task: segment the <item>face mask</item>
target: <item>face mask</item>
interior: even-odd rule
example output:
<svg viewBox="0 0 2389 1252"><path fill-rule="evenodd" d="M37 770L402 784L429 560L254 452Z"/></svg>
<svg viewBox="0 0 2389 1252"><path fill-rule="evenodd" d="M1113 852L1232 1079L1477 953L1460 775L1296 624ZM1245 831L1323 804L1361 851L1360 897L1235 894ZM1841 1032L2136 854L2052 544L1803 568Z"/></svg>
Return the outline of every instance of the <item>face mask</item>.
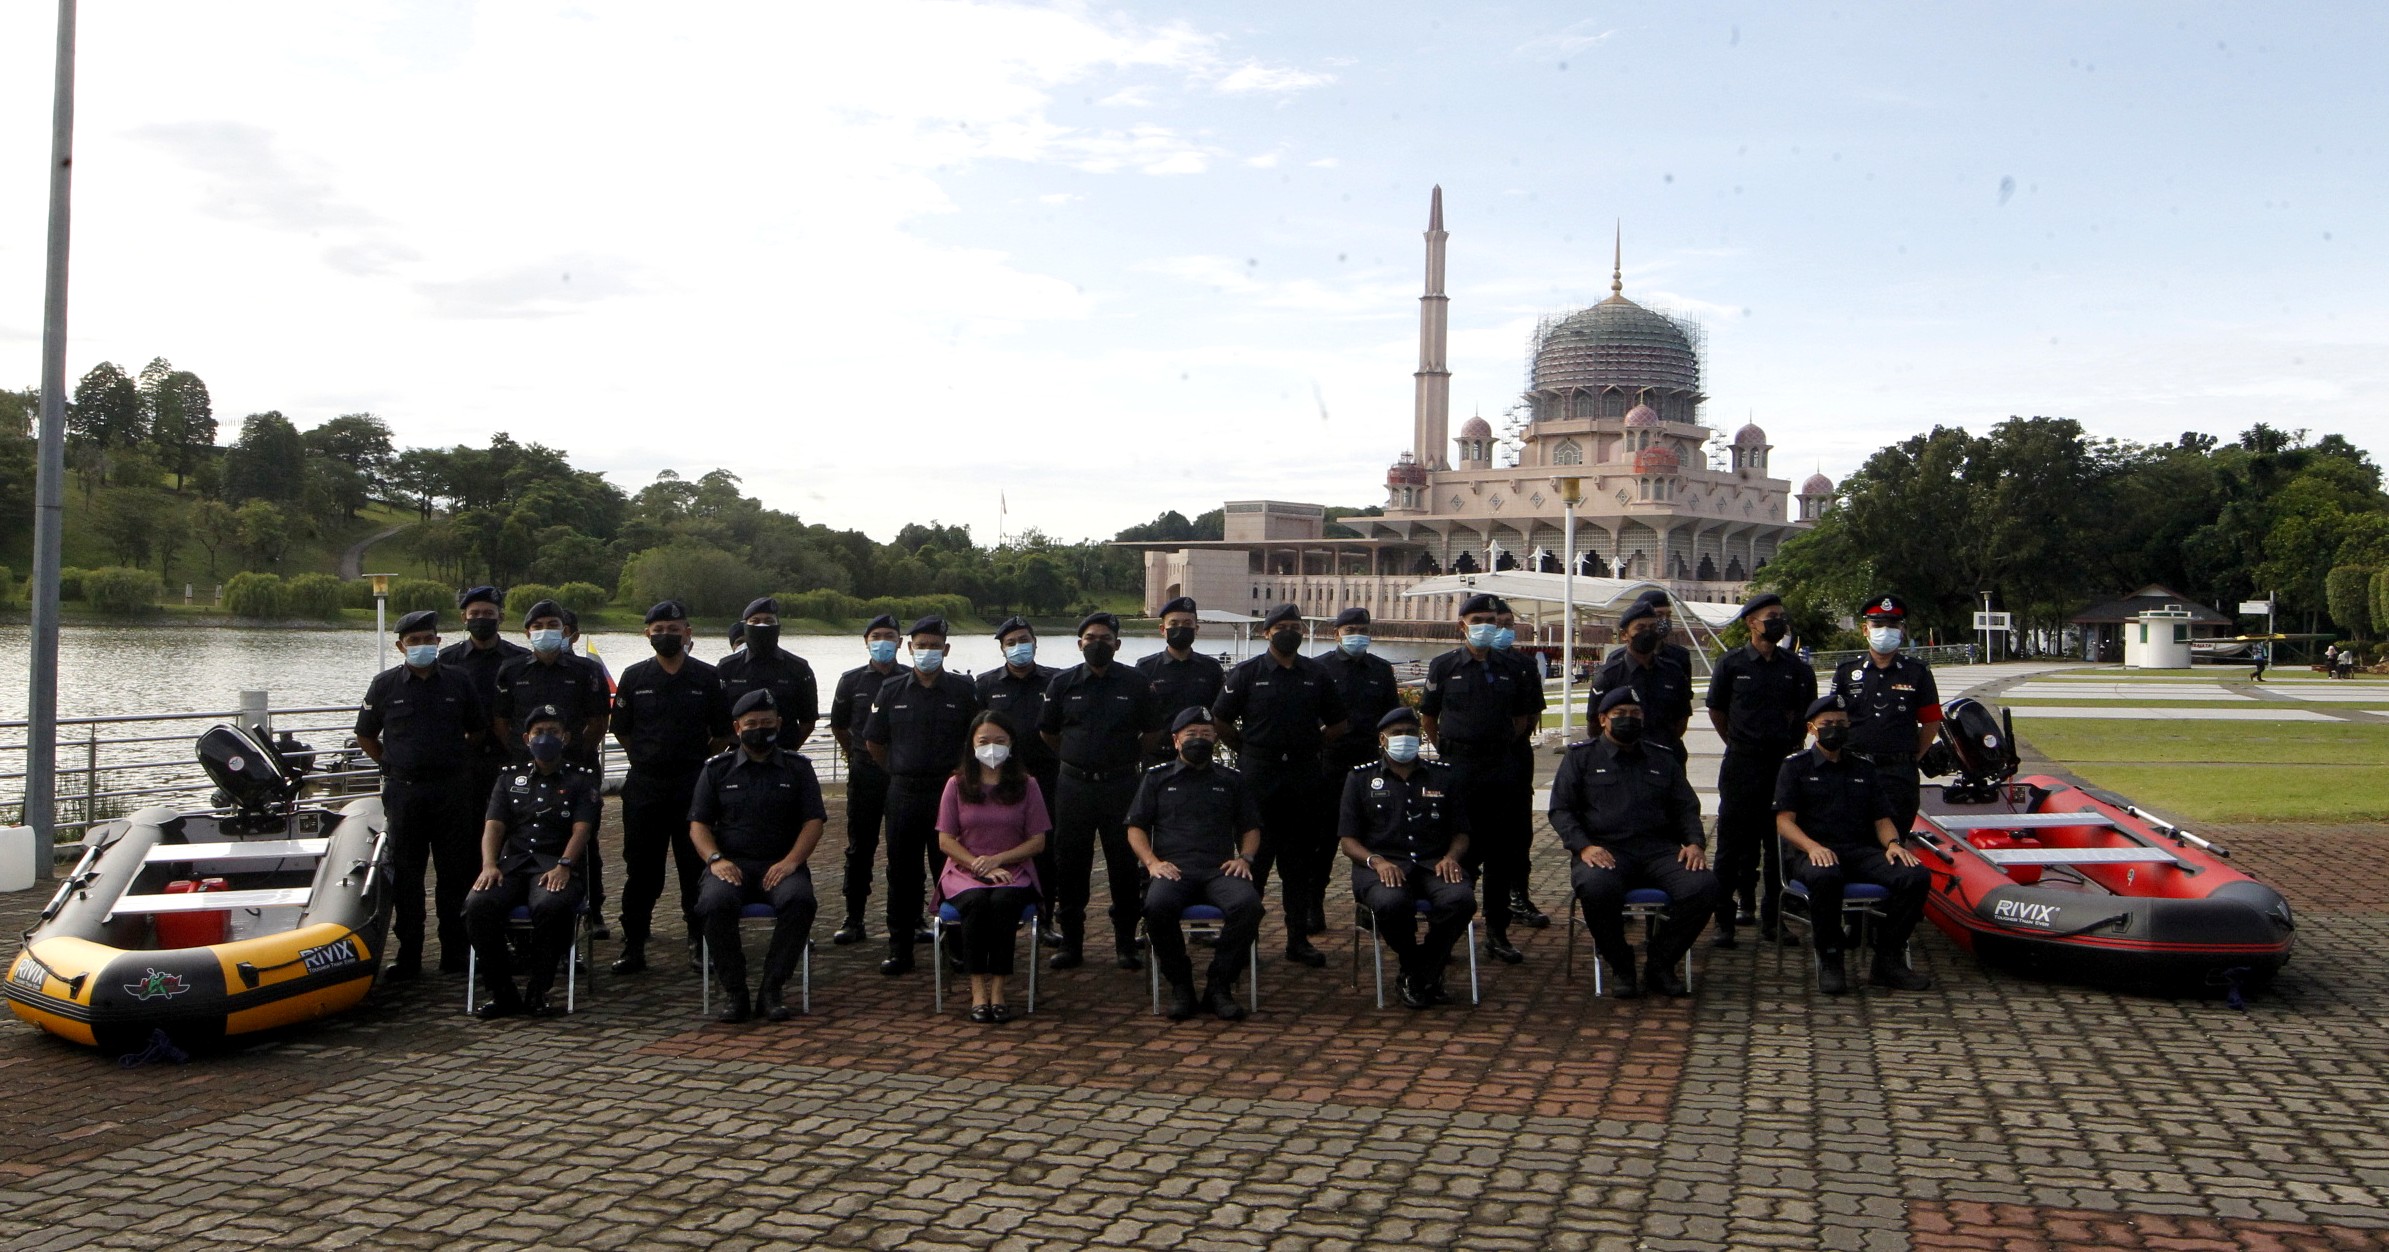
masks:
<svg viewBox="0 0 2389 1252"><path fill-rule="evenodd" d="M542 763L553 762L561 758L564 748L564 739L560 736L549 734L533 735L528 741L528 751L534 760Z"/></svg>
<svg viewBox="0 0 2389 1252"><path fill-rule="evenodd" d="M778 729L767 727L754 727L741 730L739 734L739 741L744 748L756 751L761 751L772 746L776 739Z"/></svg>
<svg viewBox="0 0 2389 1252"><path fill-rule="evenodd" d="M1498 649L1505 650L1510 649L1515 642L1516 633L1513 627L1498 627L1493 646Z"/></svg>
<svg viewBox="0 0 2389 1252"><path fill-rule="evenodd" d="M1179 747L1179 755L1189 764L1199 766L1207 764L1212 758L1215 745L1211 739L1191 739Z"/></svg>
<svg viewBox="0 0 2389 1252"><path fill-rule="evenodd" d="M498 634L499 622L494 618L476 618L467 620L465 624L467 632L473 639L484 641L494 638Z"/></svg>
<svg viewBox="0 0 2389 1252"><path fill-rule="evenodd" d="M894 640L879 639L867 641L866 646L868 657L872 663L884 665L894 661L897 653L898 645Z"/></svg>
<svg viewBox="0 0 2389 1252"><path fill-rule="evenodd" d="M1011 751L1009 744L982 744L974 748L974 755L981 764L990 769L1000 768L1010 757Z"/></svg>
<svg viewBox="0 0 2389 1252"><path fill-rule="evenodd" d="M1363 633L1343 635L1339 640L1339 647L1348 655L1357 656L1366 655L1372 642L1371 637Z"/></svg>
<svg viewBox="0 0 2389 1252"><path fill-rule="evenodd" d="M755 655L769 655L776 650L781 631L780 625L748 624L743 636L749 653Z"/></svg>
<svg viewBox="0 0 2389 1252"><path fill-rule="evenodd" d="M1292 629L1286 629L1273 632L1270 645L1273 651L1282 656L1292 656L1299 652L1303 642L1303 635L1301 631Z"/></svg>
<svg viewBox="0 0 2389 1252"><path fill-rule="evenodd" d="M1396 735L1388 738L1385 747L1385 756L1394 762L1407 764L1414 761L1420 752L1422 744L1421 737L1414 735Z"/></svg>
<svg viewBox="0 0 2389 1252"><path fill-rule="evenodd" d="M1116 645L1108 640L1086 642L1082 649L1083 658L1088 664L1100 667L1108 664L1116 653Z"/></svg>
<svg viewBox="0 0 2389 1252"><path fill-rule="evenodd" d="M914 656L915 668L925 673L936 673L942 670L944 655L942 649L917 650Z"/></svg>
<svg viewBox="0 0 2389 1252"><path fill-rule="evenodd" d="M1816 734L1816 740L1819 746L1828 750L1838 751L1848 742L1849 728L1845 725L1829 725L1819 728Z"/></svg>
<svg viewBox="0 0 2389 1252"><path fill-rule="evenodd" d="M683 636L672 633L650 636L651 647L660 656L668 658L680 656L684 650L685 642Z"/></svg>
<svg viewBox="0 0 2389 1252"><path fill-rule="evenodd" d="M1659 645L1659 635L1655 632L1646 631L1637 633L1629 637L1628 644L1629 648L1639 655L1647 656L1655 653Z"/></svg>
<svg viewBox="0 0 2389 1252"><path fill-rule="evenodd" d="M1898 627L1875 627L1868 630L1867 635L1871 651L1887 655L1897 650L1901 644L1903 632Z"/></svg>
<svg viewBox="0 0 2389 1252"><path fill-rule="evenodd" d="M406 662L409 666L419 669L431 669L437 662L438 646L433 644L408 645L404 652Z"/></svg>
<svg viewBox="0 0 2389 1252"><path fill-rule="evenodd" d="M1184 650L1190 647L1195 637L1194 627L1170 627L1165 633L1165 641L1168 647L1174 650Z"/></svg>
<svg viewBox="0 0 2389 1252"><path fill-rule="evenodd" d="M1036 654L1036 646L1034 641L1025 641L1005 648L1004 655L1007 663L1012 666L1025 668L1033 665Z"/></svg>
<svg viewBox="0 0 2389 1252"><path fill-rule="evenodd" d="M1494 648L1499 646L1500 627L1490 623L1473 623L1466 626L1467 641L1470 646L1481 650Z"/></svg>
<svg viewBox="0 0 2389 1252"><path fill-rule="evenodd" d="M1607 734L1621 745L1633 745L1641 739L1643 732L1643 723L1640 717L1618 716L1611 718L1607 724Z"/></svg>
<svg viewBox="0 0 2389 1252"><path fill-rule="evenodd" d="M1760 637L1771 643L1779 642L1788 634L1788 624L1780 620L1769 620L1760 623Z"/></svg>
<svg viewBox="0 0 2389 1252"><path fill-rule="evenodd" d="M551 654L562 650L564 646L564 636L561 629L532 630L529 635L530 644L534 651L545 654Z"/></svg>

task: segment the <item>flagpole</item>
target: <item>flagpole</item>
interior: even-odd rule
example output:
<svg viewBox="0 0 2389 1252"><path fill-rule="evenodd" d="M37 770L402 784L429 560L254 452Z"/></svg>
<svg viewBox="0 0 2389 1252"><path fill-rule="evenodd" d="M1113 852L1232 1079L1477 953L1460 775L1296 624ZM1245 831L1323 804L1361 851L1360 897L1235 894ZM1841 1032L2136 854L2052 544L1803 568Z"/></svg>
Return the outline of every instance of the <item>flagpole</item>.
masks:
<svg viewBox="0 0 2389 1252"><path fill-rule="evenodd" d="M54 877L56 733L63 513L67 311L76 0L59 0L54 85L53 118L33 557L27 757L22 820L36 832L35 874L41 881Z"/></svg>

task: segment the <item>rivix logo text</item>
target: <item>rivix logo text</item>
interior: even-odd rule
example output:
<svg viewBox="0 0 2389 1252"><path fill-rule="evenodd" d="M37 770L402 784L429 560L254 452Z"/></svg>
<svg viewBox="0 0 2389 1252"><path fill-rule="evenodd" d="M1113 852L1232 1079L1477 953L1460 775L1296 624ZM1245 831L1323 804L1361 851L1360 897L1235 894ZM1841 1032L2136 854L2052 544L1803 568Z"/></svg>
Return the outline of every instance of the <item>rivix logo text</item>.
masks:
<svg viewBox="0 0 2389 1252"><path fill-rule="evenodd" d="M2044 927L2053 926L2061 909L2060 905L2013 900L2000 900L1995 903L1993 918L1998 921L2027 926Z"/></svg>

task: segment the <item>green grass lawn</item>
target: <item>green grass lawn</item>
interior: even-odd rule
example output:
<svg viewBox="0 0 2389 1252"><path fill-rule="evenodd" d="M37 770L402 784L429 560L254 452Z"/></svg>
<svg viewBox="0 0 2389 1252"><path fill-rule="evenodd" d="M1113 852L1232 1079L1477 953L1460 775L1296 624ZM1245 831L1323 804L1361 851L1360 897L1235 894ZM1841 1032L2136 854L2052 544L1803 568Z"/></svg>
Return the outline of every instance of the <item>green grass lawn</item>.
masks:
<svg viewBox="0 0 2389 1252"><path fill-rule="evenodd" d="M2340 822L2389 820L2389 768L2295 764L2178 766L2084 765L2072 769L2088 781L2190 822Z"/></svg>
<svg viewBox="0 0 2389 1252"><path fill-rule="evenodd" d="M2389 821L2389 723L2045 720L2037 723L2020 716L2018 734L2027 749L2091 781L2156 808L2192 821Z"/></svg>

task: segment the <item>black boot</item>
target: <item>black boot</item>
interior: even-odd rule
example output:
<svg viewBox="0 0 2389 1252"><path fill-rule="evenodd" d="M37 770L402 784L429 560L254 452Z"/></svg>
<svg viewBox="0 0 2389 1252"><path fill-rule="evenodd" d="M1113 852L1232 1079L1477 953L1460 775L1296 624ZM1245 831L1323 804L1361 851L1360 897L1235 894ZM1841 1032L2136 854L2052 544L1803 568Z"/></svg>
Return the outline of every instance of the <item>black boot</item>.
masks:
<svg viewBox="0 0 2389 1252"><path fill-rule="evenodd" d="M1513 920L1530 928L1537 929L1548 928L1551 919L1532 903L1523 888L1512 892L1510 896L1510 904Z"/></svg>
<svg viewBox="0 0 2389 1252"><path fill-rule="evenodd" d="M895 976L912 972L915 967L912 945L908 938L896 937L889 941L889 956L880 963L879 970L884 975Z"/></svg>
<svg viewBox="0 0 2389 1252"><path fill-rule="evenodd" d="M847 946L864 941L867 937L862 908L850 904L846 917L840 927L833 933L832 940L834 945Z"/></svg>
<svg viewBox="0 0 2389 1252"><path fill-rule="evenodd" d="M1493 928L1489 927L1485 946L1488 953L1507 964L1520 964L1523 960L1523 953L1510 943L1506 928Z"/></svg>
<svg viewBox="0 0 2389 1252"><path fill-rule="evenodd" d="M1325 955L1316 948L1305 935L1296 934L1290 935L1285 951L1287 959L1316 968L1325 966L1327 962Z"/></svg>
<svg viewBox="0 0 2389 1252"><path fill-rule="evenodd" d="M1221 1020L1234 1021L1246 1017L1246 1009L1238 1002L1227 984L1215 980L1208 983L1203 994L1203 1005Z"/></svg>
<svg viewBox="0 0 2389 1252"><path fill-rule="evenodd" d="M1711 946L1722 949L1732 949L1738 946L1735 923L1729 918L1719 920Z"/></svg>
<svg viewBox="0 0 2389 1252"><path fill-rule="evenodd" d="M1083 950L1085 926L1083 918L1077 921L1063 920L1060 924L1061 937L1054 954L1049 960L1049 968L1056 970L1075 969L1083 964Z"/></svg>
<svg viewBox="0 0 2389 1252"><path fill-rule="evenodd" d="M1183 1021L1192 1018L1199 1011L1197 994L1192 982L1171 984L1171 996L1165 1013L1172 1021Z"/></svg>
<svg viewBox="0 0 2389 1252"><path fill-rule="evenodd" d="M481 1020L491 1020L525 1013L525 1003L510 982L501 981L493 989L493 997L475 1008L472 1015Z"/></svg>
<svg viewBox="0 0 2389 1252"><path fill-rule="evenodd" d="M1819 989L1827 995L1839 995L1847 992L1848 986L1843 953L1837 950L1820 950L1817 955L1819 970Z"/></svg>
<svg viewBox="0 0 2389 1252"><path fill-rule="evenodd" d="M1921 991L1929 989L1934 984L1930 976L1908 968L1893 957L1879 953L1873 964L1870 981L1875 986L1904 991Z"/></svg>
<svg viewBox="0 0 2389 1252"><path fill-rule="evenodd" d="M647 967L645 952L645 939L626 940L622 953L611 965L611 973L618 975L628 975L645 971Z"/></svg>
<svg viewBox="0 0 2389 1252"><path fill-rule="evenodd" d="M1691 995L1689 987L1680 973L1680 957L1666 962L1652 960L1647 963L1645 977L1647 988L1653 994L1671 998L1681 998Z"/></svg>
<svg viewBox="0 0 2389 1252"><path fill-rule="evenodd" d="M1613 989L1611 993L1614 998L1628 1000L1641 998L1644 990L1642 981L1638 974L1634 955L1630 951L1622 956L1614 959L1607 958L1610 968L1609 980Z"/></svg>
<svg viewBox="0 0 2389 1252"><path fill-rule="evenodd" d="M745 1023L753 1016L748 990L744 983L725 983L722 987L728 1004L716 1015L716 1021L727 1024Z"/></svg>
<svg viewBox="0 0 2389 1252"><path fill-rule="evenodd" d="M784 1002L782 986L767 982L756 996L754 1008L756 1015L772 1022L786 1022L795 1015L795 1011Z"/></svg>

